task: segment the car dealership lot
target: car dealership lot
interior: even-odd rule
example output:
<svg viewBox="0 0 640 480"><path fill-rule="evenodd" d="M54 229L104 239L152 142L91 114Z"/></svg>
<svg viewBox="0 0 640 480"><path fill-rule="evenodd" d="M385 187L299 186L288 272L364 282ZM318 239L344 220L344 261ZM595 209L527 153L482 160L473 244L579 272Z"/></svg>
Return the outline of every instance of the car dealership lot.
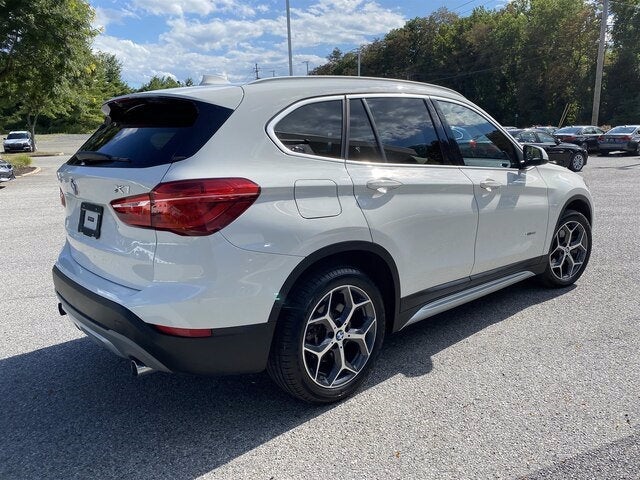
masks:
<svg viewBox="0 0 640 480"><path fill-rule="evenodd" d="M35 159L42 172L16 180L0 190L0 240L2 244L2 278L0 292L0 478L274 478L455 478L636 478L640 467L640 347L640 246L637 239L640 228L640 158L627 156L591 157L582 174L590 185L596 206L592 257L586 272L573 288L553 292L529 283L520 284L418 324L389 339L364 390L342 404L318 408L291 400L269 381L266 374L213 379L155 374L135 380L128 376L128 363L93 343L58 315L49 271L64 240L63 218L54 171L67 157Z"/></svg>

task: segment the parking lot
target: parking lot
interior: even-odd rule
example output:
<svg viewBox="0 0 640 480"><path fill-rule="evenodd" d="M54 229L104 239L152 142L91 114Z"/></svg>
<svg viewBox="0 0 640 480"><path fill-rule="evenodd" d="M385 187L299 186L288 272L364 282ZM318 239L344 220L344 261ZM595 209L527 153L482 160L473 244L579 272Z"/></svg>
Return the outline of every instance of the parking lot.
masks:
<svg viewBox="0 0 640 480"><path fill-rule="evenodd" d="M137 379L130 378L128 362L95 345L58 314L50 270L65 237L55 171L69 156L36 158L34 162L42 171L0 187L0 272L0 478L163 478L282 479L369 478L373 479L604 478L639 479L640 465L640 207L640 158L628 156L592 157L582 173L591 189L596 206L592 257L584 276L570 289L550 291L528 281L422 322L390 338L362 392L340 404L322 407L306 405L287 397L263 374L241 377L201 378L158 373ZM71 151L77 139L65 137L64 151Z"/></svg>

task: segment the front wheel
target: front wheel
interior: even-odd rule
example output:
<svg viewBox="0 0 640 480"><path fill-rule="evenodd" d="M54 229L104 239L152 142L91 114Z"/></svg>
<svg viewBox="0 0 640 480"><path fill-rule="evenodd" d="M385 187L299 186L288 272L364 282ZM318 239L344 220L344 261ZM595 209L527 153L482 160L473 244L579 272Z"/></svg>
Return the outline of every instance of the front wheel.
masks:
<svg viewBox="0 0 640 480"><path fill-rule="evenodd" d="M581 152L576 152L571 158L570 162L569 163L569 169L575 172L577 172L581 171L584 166L585 162L584 154Z"/></svg>
<svg viewBox="0 0 640 480"><path fill-rule="evenodd" d="M361 271L351 267L338 267L305 278L291 293L278 321L267 369L273 380L290 395L308 402L317 403L328 403L337 401L354 393L365 379L383 343L385 332L385 313L382 297L376 285Z"/></svg>
<svg viewBox="0 0 640 480"><path fill-rule="evenodd" d="M547 259L547 269L538 277L546 286L557 288L565 287L574 283L583 273L589 261L591 250L591 226L585 216L575 211L567 210L560 219L554 233Z"/></svg>

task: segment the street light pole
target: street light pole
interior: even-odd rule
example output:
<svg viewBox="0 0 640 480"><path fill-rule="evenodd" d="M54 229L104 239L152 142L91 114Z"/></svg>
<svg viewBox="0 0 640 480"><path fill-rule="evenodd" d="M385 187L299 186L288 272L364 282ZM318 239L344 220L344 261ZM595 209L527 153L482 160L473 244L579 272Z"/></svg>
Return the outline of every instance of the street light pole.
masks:
<svg viewBox="0 0 640 480"><path fill-rule="evenodd" d="M289 76L293 76L292 48L291 36L290 13L290 7L289 0L286 0L286 10L287 30L288 52L289 72Z"/></svg>
<svg viewBox="0 0 640 480"><path fill-rule="evenodd" d="M606 33L608 14L608 0L603 0L603 7L601 23L600 34L597 58L596 73L593 101L591 125L598 125L599 115L600 100L602 83Z"/></svg>

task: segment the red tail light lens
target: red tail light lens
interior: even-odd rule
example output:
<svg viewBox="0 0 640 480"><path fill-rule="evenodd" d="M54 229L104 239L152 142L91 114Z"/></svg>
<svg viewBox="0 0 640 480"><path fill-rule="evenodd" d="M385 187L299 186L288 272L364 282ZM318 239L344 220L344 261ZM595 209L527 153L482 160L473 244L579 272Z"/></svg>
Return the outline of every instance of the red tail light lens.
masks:
<svg viewBox="0 0 640 480"><path fill-rule="evenodd" d="M241 215L260 195L260 187L252 181L242 178L222 178L178 181L158 184L150 193L113 200L111 205L120 220L129 225L168 231L185 236L202 236L214 233L225 227Z"/></svg>
<svg viewBox="0 0 640 480"><path fill-rule="evenodd" d="M627 135L628 136L624 136L622 139L625 141L629 141L633 138L631 136Z"/></svg>
<svg viewBox="0 0 640 480"><path fill-rule="evenodd" d="M193 338L198 338L211 337L213 334L211 329L195 329L179 328L157 325L153 325L157 330L165 334L173 336Z"/></svg>
<svg viewBox="0 0 640 480"><path fill-rule="evenodd" d="M603 142L605 139L605 137L603 136L599 136L597 140L600 142Z"/></svg>
<svg viewBox="0 0 640 480"><path fill-rule="evenodd" d="M563 140L566 141L572 141L576 140L576 137L574 136L565 136Z"/></svg>

